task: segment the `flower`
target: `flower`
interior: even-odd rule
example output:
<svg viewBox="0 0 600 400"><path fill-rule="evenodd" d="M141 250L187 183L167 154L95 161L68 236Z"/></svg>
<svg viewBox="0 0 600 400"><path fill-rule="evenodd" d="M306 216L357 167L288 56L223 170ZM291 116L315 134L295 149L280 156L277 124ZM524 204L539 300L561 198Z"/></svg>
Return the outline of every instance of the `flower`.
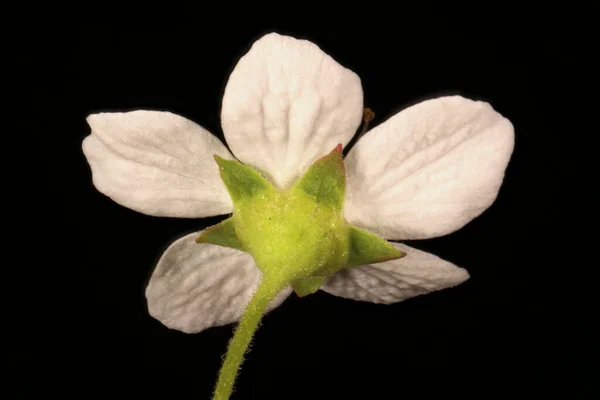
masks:
<svg viewBox="0 0 600 400"><path fill-rule="evenodd" d="M380 246L369 260L389 260L342 268L338 264L333 274L315 277L315 271L295 274L261 292L261 281L267 273L257 263L257 254L279 254L283 237L251 246L247 242L268 234L268 230L247 232L225 221L212 239L198 240L210 234L210 229L186 235L172 243L159 260L146 289L149 313L169 328L191 333L239 321L248 307L248 329L237 328L242 341L249 341L260 315L279 306L293 291L311 293L318 289L344 298L388 304L457 285L469 279L468 271L434 255L393 241L433 238L453 233L484 212L496 200L514 145L514 126L487 103L451 95L424 101L401 111L362 136L342 163L339 144L348 144L360 125L363 112L363 95L360 78L308 41L272 33L257 40L237 64L230 77L224 93L221 116L222 127L229 149L217 138L193 121L169 112L139 110L119 113L97 113L86 118L92 130L81 145L91 168L94 187L119 204L146 215L188 218L198 218L235 213L241 207L232 191L258 178L280 191L292 190L321 159L345 164L344 185L339 211L344 221L357 228L357 232ZM247 343L233 357L228 371L236 372ZM230 375L222 391L215 394L226 399L233 383ZM237 236L250 232L243 243L247 251L229 240ZM388 249L398 252L395 256L376 258ZM256 215L266 216L264 209L254 209ZM322 216L315 224L328 222ZM336 174L332 168L322 174ZM240 181L226 181L235 176Z"/></svg>

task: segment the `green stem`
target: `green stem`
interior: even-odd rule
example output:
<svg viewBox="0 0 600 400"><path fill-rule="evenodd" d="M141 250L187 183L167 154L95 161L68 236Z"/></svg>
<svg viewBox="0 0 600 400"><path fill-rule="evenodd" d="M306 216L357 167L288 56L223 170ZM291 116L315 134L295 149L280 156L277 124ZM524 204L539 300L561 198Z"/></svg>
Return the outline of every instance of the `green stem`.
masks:
<svg viewBox="0 0 600 400"><path fill-rule="evenodd" d="M243 357L249 345L267 306L275 297L280 290L281 286L274 282L263 277L263 279L258 288L249 302L230 342L226 356L220 371L214 393L213 400L226 400L230 397L238 371L243 361Z"/></svg>

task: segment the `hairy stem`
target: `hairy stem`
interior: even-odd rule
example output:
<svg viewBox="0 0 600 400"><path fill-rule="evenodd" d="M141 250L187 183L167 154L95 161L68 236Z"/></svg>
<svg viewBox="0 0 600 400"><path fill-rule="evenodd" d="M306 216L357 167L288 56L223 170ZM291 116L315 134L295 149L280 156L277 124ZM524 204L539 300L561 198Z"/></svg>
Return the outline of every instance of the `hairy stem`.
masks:
<svg viewBox="0 0 600 400"><path fill-rule="evenodd" d="M258 288L249 302L230 342L226 356L221 368L215 389L213 400L226 400L230 397L238 371L243 361L243 357L248 347L268 304L273 300L282 287L274 281L263 278Z"/></svg>

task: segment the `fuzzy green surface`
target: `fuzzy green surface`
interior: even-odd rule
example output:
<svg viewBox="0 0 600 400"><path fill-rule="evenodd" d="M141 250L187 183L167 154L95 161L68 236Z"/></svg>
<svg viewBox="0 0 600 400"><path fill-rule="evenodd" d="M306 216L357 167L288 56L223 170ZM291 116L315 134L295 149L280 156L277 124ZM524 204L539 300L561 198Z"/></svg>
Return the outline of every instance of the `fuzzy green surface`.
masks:
<svg viewBox="0 0 600 400"><path fill-rule="evenodd" d="M267 305L284 286L291 285L299 296L305 296L316 292L330 276L342 269L401 257L405 255L380 237L350 225L344 220L342 212L345 192L345 171L340 144L331 152L315 162L295 184L291 189L283 190L275 187L257 171L235 160L228 160L215 156L223 181L227 188L234 206L233 215L220 223L203 231L196 241L200 243L209 243L241 250L250 253L263 275L260 285L247 306L232 339L215 388L214 399L228 399L232 391L237 373L249 344Z"/></svg>
<svg viewBox="0 0 600 400"><path fill-rule="evenodd" d="M275 274L289 281L306 277L323 268L336 268L344 265L348 259L348 241L347 225L337 210L314 202L311 197L299 191L278 192L270 196L260 197L235 211L233 216L239 240L253 257L264 274Z"/></svg>
<svg viewBox="0 0 600 400"><path fill-rule="evenodd" d="M372 263L377 263L400 258L407 255L393 246L387 241L382 239L376 235L353 226L349 226L348 230L349 242L349 255L347 264L344 268L349 268Z"/></svg>
<svg viewBox="0 0 600 400"><path fill-rule="evenodd" d="M213 395L213 400L228 400L233 390L236 377L246 352L263 314L268 304L277 294L282 288L281 283L274 280L263 279L257 290L248 304L242 317L229 344L228 351L221 367Z"/></svg>
<svg viewBox="0 0 600 400"><path fill-rule="evenodd" d="M233 248L244 251L245 250L243 245L239 240L236 233L234 220L232 218L228 218L220 223L204 230L200 237L196 239L196 243L208 243L221 245L221 246Z"/></svg>
<svg viewBox="0 0 600 400"><path fill-rule="evenodd" d="M346 223L343 218L342 213L345 191L345 170L342 157L341 146L337 146L333 151L316 161L290 190L282 190L275 187L257 171L235 160L228 160L215 156L224 182L234 203L234 211L232 216L218 224L205 230L197 240L198 243L210 243L245 251L252 255L258 267L264 274L290 283L298 295L303 296L313 293L320 288L327 278L342 269L399 258L405 255L384 239Z"/></svg>
<svg viewBox="0 0 600 400"><path fill-rule="evenodd" d="M338 270L347 264L349 251L348 225L342 217L345 183L345 174L340 145L330 153L315 162L290 190L279 190L255 170L237 161L216 157L223 181L227 187L234 204L234 211L232 217L202 234L198 241L219 244L244 250L252 255L258 267L263 273L291 283L308 277L319 270L330 271ZM233 230L237 239L233 238Z"/></svg>

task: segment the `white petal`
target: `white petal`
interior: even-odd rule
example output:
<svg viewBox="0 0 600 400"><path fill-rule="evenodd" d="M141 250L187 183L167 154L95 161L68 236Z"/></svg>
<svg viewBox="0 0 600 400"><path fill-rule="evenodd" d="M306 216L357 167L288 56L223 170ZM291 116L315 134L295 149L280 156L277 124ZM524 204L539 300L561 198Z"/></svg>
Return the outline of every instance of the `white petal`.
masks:
<svg viewBox="0 0 600 400"><path fill-rule="evenodd" d="M432 254L398 243L391 243L396 247L407 254L405 257L395 260L361 266L340 271L327 280L321 289L334 295L351 299L376 303L390 304L402 301L413 297L448 288L458 285L469 279L469 273L464 269L459 267Z"/></svg>
<svg viewBox="0 0 600 400"><path fill-rule="evenodd" d="M343 67L311 42L273 33L264 36L255 42L247 54L240 59L230 77L225 90L222 108L222 127L228 144L235 156L243 162L255 167L281 188L289 187L315 160L331 151L340 143L345 146L355 133L361 121L363 96L360 79L355 73Z"/></svg>
<svg viewBox="0 0 600 400"><path fill-rule="evenodd" d="M206 130L190 120L169 112L139 110L120 113L101 113L91 115L86 119L91 128L91 134L85 138L82 145L83 151L91 167L93 183L98 190L121 205L142 213L154 216L181 217L195 218L232 213L232 204L226 188L220 178L218 166L212 155L216 154L227 159L233 158L222 142Z"/></svg>
<svg viewBox="0 0 600 400"><path fill-rule="evenodd" d="M346 160L348 180L345 217L348 222L372 231L388 239L399 240L432 238L456 231L487 209L495 200L514 146L514 131L511 122L495 111L488 103L469 100L456 95L425 101L402 111L366 134L349 153Z"/></svg>
<svg viewBox="0 0 600 400"><path fill-rule="evenodd" d="M185 236L172 243L162 256L154 270L146 290L149 314L169 328L189 333L199 332L210 327L220 326L239 321L247 304L258 285L262 275L249 254L238 250L209 244L198 244L194 241L202 232L197 232ZM279 306L291 294L291 287L287 287L268 305L267 312Z"/></svg>

